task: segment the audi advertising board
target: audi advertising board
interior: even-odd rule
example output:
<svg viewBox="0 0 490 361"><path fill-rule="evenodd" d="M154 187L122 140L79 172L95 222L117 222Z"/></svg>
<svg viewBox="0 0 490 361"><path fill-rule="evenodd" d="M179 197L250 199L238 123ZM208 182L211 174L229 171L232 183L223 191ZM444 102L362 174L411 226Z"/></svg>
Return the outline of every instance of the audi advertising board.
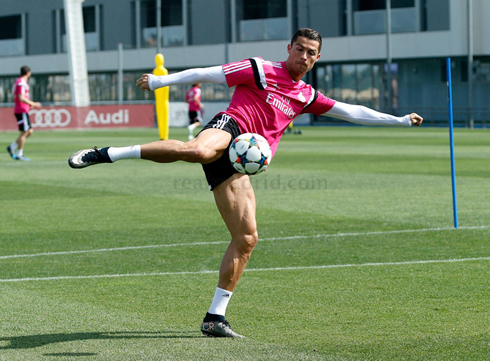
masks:
<svg viewBox="0 0 490 361"><path fill-rule="evenodd" d="M74 107L70 106L62 107L43 107L39 109L34 109L29 112L30 121L33 127L38 130L72 129L106 128L129 127L154 127L155 113L153 104L134 104L132 105L106 105L83 107ZM14 115L13 108L0 108L0 131L17 130L16 119Z"/></svg>

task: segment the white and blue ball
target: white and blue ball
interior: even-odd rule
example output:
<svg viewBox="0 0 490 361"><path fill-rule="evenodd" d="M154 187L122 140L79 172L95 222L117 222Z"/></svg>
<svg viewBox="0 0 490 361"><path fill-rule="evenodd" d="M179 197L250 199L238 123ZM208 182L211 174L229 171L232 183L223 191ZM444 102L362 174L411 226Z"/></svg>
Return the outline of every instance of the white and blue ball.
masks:
<svg viewBox="0 0 490 361"><path fill-rule="evenodd" d="M266 170L270 163L271 155L271 149L266 139L261 135L253 133L244 133L234 139L229 149L229 157L233 166L238 172L251 175L260 173Z"/></svg>

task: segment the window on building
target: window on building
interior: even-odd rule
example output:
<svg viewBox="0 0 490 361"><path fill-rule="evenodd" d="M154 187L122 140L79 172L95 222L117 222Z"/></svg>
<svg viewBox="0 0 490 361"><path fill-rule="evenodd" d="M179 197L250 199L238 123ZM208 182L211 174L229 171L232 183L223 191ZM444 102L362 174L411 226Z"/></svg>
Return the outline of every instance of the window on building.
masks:
<svg viewBox="0 0 490 361"><path fill-rule="evenodd" d="M18 76L16 77L1 77L0 80L0 104L3 103L12 103L14 102L13 98L12 87L13 87Z"/></svg>
<svg viewBox="0 0 490 361"><path fill-rule="evenodd" d="M167 0L162 1L161 16L161 45L165 47L174 46L183 46L185 34L183 20L183 5L182 0ZM143 47L155 47L157 43L157 7L156 0L141 1L141 22L143 42Z"/></svg>
<svg viewBox="0 0 490 361"><path fill-rule="evenodd" d="M421 28L422 31L441 31L450 30L450 7L449 0L420 0Z"/></svg>
<svg viewBox="0 0 490 361"><path fill-rule="evenodd" d="M287 17L287 0L277 0L275 1L243 1L243 19L246 20L261 19Z"/></svg>
<svg viewBox="0 0 490 361"><path fill-rule="evenodd" d="M237 19L239 19L239 27L240 41L249 41L276 40L289 38L290 32L288 18L288 0L250 1L245 0L237 0Z"/></svg>
<svg viewBox="0 0 490 361"><path fill-rule="evenodd" d="M386 9L386 0L353 0L353 8L357 11L383 10ZM408 8L415 7L415 0L391 0L391 9L404 8Z"/></svg>
<svg viewBox="0 0 490 361"><path fill-rule="evenodd" d="M378 34L386 32L386 0L353 0L353 15L354 35ZM417 10L415 0L391 0L391 33L415 32L421 27L417 22Z"/></svg>
<svg viewBox="0 0 490 361"><path fill-rule="evenodd" d="M391 8L395 9L400 8L410 8L415 7L415 0L391 0Z"/></svg>
<svg viewBox="0 0 490 361"><path fill-rule="evenodd" d="M161 17L161 23L163 27L175 26L179 26L183 25L183 7L182 0L166 0L162 2Z"/></svg>
<svg viewBox="0 0 490 361"><path fill-rule="evenodd" d="M89 7L84 7L83 10L83 14L84 32L87 33L93 33L97 31L96 20L96 13L94 5Z"/></svg>
<svg viewBox="0 0 490 361"><path fill-rule="evenodd" d="M15 15L13 16L8 16L0 17L0 40L14 39L18 39L22 38L21 21L21 15Z"/></svg>
<svg viewBox="0 0 490 361"><path fill-rule="evenodd" d="M100 6L98 10L95 6L91 6L87 7L83 7L83 20L85 39L85 45L87 51L95 51L100 50L99 37L100 39L99 28L100 28L97 23L97 12L100 11ZM66 27L65 20L64 9L60 9L60 19L61 41L62 42L61 47L62 52L67 52L66 33Z"/></svg>
<svg viewBox="0 0 490 361"><path fill-rule="evenodd" d="M12 16L8 16L0 17L0 56L9 56L24 55L25 51L24 46L24 40L22 37L22 15L14 15Z"/></svg>
<svg viewBox="0 0 490 361"><path fill-rule="evenodd" d="M380 110L384 110L387 100L385 92L386 86L386 76L387 66L384 64L376 64L362 63L360 64L334 64L322 66L317 66L317 83L316 87L318 91L333 99L351 104L357 104ZM392 71L391 76L392 84L397 81L396 64L392 64ZM392 94L393 107L396 105L395 99L397 94Z"/></svg>

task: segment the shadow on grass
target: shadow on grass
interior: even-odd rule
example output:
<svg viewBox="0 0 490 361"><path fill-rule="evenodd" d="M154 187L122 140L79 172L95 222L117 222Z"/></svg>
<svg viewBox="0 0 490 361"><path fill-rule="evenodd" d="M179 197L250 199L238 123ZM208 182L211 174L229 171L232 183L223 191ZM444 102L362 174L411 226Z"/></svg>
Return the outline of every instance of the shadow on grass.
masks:
<svg viewBox="0 0 490 361"><path fill-rule="evenodd" d="M145 339L196 338L202 337L194 331L187 331L179 332L175 331L159 332L152 332L136 331L134 332L97 332L75 333L65 333L23 336L4 337L0 337L0 343L9 342L11 343L5 346L0 346L0 350L15 349L26 349L39 347L55 343L60 343L74 341L92 340L133 339L138 338Z"/></svg>

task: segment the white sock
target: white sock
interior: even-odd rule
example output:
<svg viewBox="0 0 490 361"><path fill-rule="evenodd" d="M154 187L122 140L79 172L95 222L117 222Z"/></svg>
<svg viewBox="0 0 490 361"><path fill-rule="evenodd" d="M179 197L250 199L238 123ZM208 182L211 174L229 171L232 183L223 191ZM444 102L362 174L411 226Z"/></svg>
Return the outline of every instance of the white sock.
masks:
<svg viewBox="0 0 490 361"><path fill-rule="evenodd" d="M233 293L229 291L216 287L216 289L214 297L211 305L208 312L211 314L213 314L225 316L226 310L227 307L230 299Z"/></svg>
<svg viewBox="0 0 490 361"><path fill-rule="evenodd" d="M189 135L192 135L192 131L197 127L196 123L189 125L188 128Z"/></svg>
<svg viewBox="0 0 490 361"><path fill-rule="evenodd" d="M10 146L11 151L14 152L15 152L16 148L17 150L18 145L16 141L14 141Z"/></svg>
<svg viewBox="0 0 490 361"><path fill-rule="evenodd" d="M109 147L108 152L110 159L114 162L121 159L141 159L141 146L139 145L132 145L134 146L122 147Z"/></svg>
<svg viewBox="0 0 490 361"><path fill-rule="evenodd" d="M17 152L16 156L19 158L21 158L23 155L23 149L18 149Z"/></svg>

